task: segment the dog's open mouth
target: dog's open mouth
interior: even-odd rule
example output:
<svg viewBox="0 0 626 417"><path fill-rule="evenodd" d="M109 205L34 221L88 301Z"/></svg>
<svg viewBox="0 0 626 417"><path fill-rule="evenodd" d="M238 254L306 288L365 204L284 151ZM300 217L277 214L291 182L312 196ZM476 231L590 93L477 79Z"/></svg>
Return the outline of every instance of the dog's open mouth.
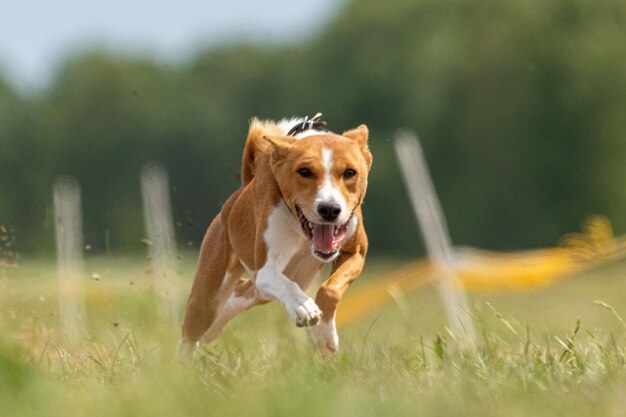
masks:
<svg viewBox="0 0 626 417"><path fill-rule="evenodd" d="M311 222L303 213L300 208L296 205L297 214L301 224L302 229L305 235L311 242L312 250L316 256L323 260L329 260L337 254L346 235L351 216L347 222L342 225L336 224L319 224Z"/></svg>

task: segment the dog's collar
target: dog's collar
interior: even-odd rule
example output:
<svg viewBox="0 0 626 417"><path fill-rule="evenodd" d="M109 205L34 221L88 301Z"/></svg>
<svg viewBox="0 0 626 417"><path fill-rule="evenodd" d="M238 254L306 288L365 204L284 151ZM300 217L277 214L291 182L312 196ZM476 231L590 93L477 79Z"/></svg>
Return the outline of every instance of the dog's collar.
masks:
<svg viewBox="0 0 626 417"><path fill-rule="evenodd" d="M321 120L322 116L322 113L316 113L311 119L307 116L299 123L295 125L287 132L287 136L295 136L300 133L310 130L315 130L323 132L328 132L327 126L326 122Z"/></svg>

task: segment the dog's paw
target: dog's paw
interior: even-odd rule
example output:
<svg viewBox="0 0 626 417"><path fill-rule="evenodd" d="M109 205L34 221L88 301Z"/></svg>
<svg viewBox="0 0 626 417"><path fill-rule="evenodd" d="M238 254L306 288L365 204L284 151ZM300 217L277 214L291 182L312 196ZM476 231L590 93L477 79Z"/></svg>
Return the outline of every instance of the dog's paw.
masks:
<svg viewBox="0 0 626 417"><path fill-rule="evenodd" d="M181 338L178 345L177 354L177 359L182 362L190 360L193 356L193 354L198 346L198 342L192 342Z"/></svg>
<svg viewBox="0 0 626 417"><path fill-rule="evenodd" d="M323 321L318 325L309 329L312 340L322 357L327 360L333 359L337 354L339 346L339 340L334 320Z"/></svg>
<svg viewBox="0 0 626 417"><path fill-rule="evenodd" d="M315 326L320 322L322 317L322 313L316 304L312 299L307 297L305 300L296 307L293 315L295 323L299 327Z"/></svg>

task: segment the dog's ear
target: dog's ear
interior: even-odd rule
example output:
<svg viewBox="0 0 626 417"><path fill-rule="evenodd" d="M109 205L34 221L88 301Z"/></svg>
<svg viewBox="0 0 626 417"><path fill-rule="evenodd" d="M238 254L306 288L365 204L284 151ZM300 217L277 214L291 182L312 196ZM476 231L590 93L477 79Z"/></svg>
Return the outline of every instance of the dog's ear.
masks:
<svg viewBox="0 0 626 417"><path fill-rule="evenodd" d="M263 136L263 139L269 142L273 146L272 160L275 161L279 160L285 157L294 146L295 139L291 137L287 136Z"/></svg>
<svg viewBox="0 0 626 417"><path fill-rule="evenodd" d="M366 125L362 124L354 129L343 132L342 136L346 137L356 142L363 147L367 147L368 139L369 135L369 131Z"/></svg>
<svg viewBox="0 0 626 417"><path fill-rule="evenodd" d="M372 160L372 156L369 150L368 144L369 132L368 128L364 123L359 126L351 130L343 132L341 135L356 142L361 148L364 157L368 166L368 169L371 168Z"/></svg>

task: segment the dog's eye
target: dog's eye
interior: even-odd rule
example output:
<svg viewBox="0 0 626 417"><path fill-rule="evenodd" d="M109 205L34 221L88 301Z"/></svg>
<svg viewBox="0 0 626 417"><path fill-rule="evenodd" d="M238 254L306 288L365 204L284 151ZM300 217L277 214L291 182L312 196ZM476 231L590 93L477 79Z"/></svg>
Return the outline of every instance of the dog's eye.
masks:
<svg viewBox="0 0 626 417"><path fill-rule="evenodd" d="M312 176L313 174L309 168L301 168L297 171L300 176L307 178Z"/></svg>
<svg viewBox="0 0 626 417"><path fill-rule="evenodd" d="M344 170L343 177L345 179L349 179L355 176L356 175L356 171L353 169L349 168L348 170L347 168L345 172Z"/></svg>

